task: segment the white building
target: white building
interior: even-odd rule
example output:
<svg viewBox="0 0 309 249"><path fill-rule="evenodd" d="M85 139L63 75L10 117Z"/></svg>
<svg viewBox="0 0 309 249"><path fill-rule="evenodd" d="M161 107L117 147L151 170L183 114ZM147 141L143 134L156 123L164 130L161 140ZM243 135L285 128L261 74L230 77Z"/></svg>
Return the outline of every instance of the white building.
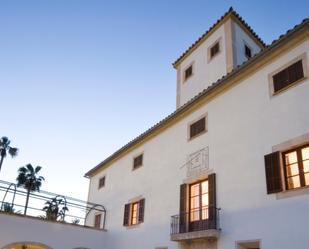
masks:
<svg viewBox="0 0 309 249"><path fill-rule="evenodd" d="M86 174L90 179L88 202L80 206L70 199L71 207L78 207L86 210L86 228L66 221L59 222L7 212L0 211L0 249L7 249L166 249L250 249L308 249L309 242L307 225L309 221L309 88L308 71L309 35L309 19L305 20L267 47L234 10L230 9L174 63L177 74L176 111L124 146Z"/></svg>
<svg viewBox="0 0 309 249"><path fill-rule="evenodd" d="M163 249L190 248L229 249L233 248L292 249L307 249L309 245L308 231L309 213L309 82L308 78L309 22L308 18L267 47L235 11L231 9L173 63L177 73L177 110L160 122L124 146L87 173L90 180L88 201L104 205L107 211L104 249ZM94 214L88 218L87 223L99 225L100 217Z"/></svg>

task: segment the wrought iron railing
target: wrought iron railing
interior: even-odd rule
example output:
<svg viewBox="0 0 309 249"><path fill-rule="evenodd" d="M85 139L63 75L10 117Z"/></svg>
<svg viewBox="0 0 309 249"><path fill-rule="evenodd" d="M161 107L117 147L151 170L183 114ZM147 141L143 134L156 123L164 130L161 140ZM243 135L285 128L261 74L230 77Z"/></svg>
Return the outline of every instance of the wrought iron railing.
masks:
<svg viewBox="0 0 309 249"><path fill-rule="evenodd" d="M27 210L25 206L27 194L26 190L22 188L18 188L16 184L0 180L0 211L7 213L21 215L36 217L45 220L65 223L69 223L82 226L92 227L96 226L94 221L87 222L90 216L96 214L101 214L102 220L99 226L95 227L101 229L105 229L105 224L106 210L102 205L84 201L82 200L41 190L40 192L30 192Z"/></svg>
<svg viewBox="0 0 309 249"><path fill-rule="evenodd" d="M219 213L220 209L215 207L203 207L203 208L192 210L189 212L182 213L178 215L171 216L171 229L170 231L171 235L196 231L210 230L211 229L220 230L219 217Z"/></svg>

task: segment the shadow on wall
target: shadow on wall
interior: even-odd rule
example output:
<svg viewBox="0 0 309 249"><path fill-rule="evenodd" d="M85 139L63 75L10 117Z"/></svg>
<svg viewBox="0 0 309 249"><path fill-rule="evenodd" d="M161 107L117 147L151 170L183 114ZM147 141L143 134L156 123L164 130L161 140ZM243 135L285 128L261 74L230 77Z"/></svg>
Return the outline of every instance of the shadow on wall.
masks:
<svg viewBox="0 0 309 249"><path fill-rule="evenodd" d="M52 249L52 248L43 244L34 242L17 242L10 244L0 249Z"/></svg>

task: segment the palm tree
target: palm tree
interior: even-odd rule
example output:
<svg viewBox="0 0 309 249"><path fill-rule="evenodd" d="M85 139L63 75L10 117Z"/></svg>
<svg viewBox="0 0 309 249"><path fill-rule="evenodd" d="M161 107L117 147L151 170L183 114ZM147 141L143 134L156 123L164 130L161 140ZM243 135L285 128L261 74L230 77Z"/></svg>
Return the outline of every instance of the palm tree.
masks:
<svg viewBox="0 0 309 249"><path fill-rule="evenodd" d="M27 191L26 202L24 211L24 215L26 215L26 213L28 205L29 200L30 192L38 191L39 193L42 182L42 181L46 180L42 176L38 176L38 172L40 171L42 167L40 166L35 167L35 170L31 164L26 164L28 165L19 168L18 173L19 173L17 179L16 177L17 183L17 187L22 187L26 189Z"/></svg>
<svg viewBox="0 0 309 249"><path fill-rule="evenodd" d="M59 217L60 219L60 221L64 221L65 216L65 212L69 210L66 205L66 199L59 196L55 196L57 197L53 198L45 203L45 205L42 210L45 211L46 215L45 217L47 220L51 220L56 221Z"/></svg>
<svg viewBox="0 0 309 249"><path fill-rule="evenodd" d="M10 140L6 137L5 136L0 139L0 172L3 162L4 158L9 154L13 157L15 157L17 155L18 149L10 146Z"/></svg>

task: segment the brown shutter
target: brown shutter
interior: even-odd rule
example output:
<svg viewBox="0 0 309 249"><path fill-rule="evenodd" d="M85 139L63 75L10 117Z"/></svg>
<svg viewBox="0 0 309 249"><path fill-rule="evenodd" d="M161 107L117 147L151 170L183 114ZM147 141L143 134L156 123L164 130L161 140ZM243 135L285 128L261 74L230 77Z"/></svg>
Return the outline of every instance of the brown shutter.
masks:
<svg viewBox="0 0 309 249"><path fill-rule="evenodd" d="M187 231L187 215L188 217L187 210L187 184L183 184L181 185L180 186L180 203L179 220L179 232L182 233Z"/></svg>
<svg viewBox="0 0 309 249"><path fill-rule="evenodd" d="M130 208L130 204L126 204L124 210L124 215L123 224L124 226L128 226L129 224Z"/></svg>
<svg viewBox="0 0 309 249"><path fill-rule="evenodd" d="M264 156L265 162L266 179L267 187L267 193L269 194L276 193L282 191L282 184L280 166L280 152L275 152Z"/></svg>
<svg viewBox="0 0 309 249"><path fill-rule="evenodd" d="M138 222L140 223L144 222L144 217L145 203L145 199L141 199L139 202L139 209Z"/></svg>
<svg viewBox="0 0 309 249"><path fill-rule="evenodd" d="M209 228L217 229L216 228L217 215L216 202L216 177L215 173L208 175L208 182L209 194L208 192L209 198Z"/></svg>

